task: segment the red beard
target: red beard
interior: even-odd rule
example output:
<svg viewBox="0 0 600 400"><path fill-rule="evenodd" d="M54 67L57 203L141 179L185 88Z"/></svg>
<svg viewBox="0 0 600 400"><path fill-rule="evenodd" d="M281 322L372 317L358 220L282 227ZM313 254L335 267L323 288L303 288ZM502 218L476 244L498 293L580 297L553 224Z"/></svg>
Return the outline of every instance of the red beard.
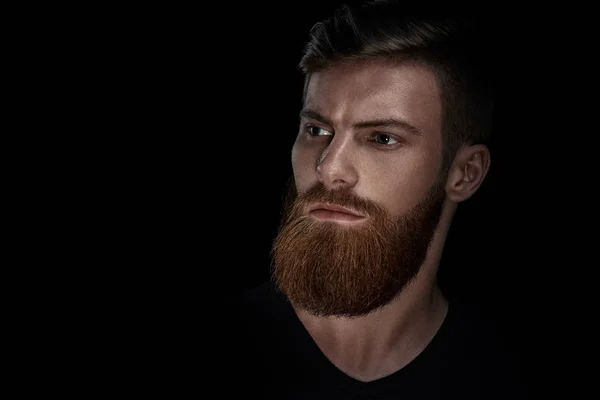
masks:
<svg viewBox="0 0 600 400"><path fill-rule="evenodd" d="M297 197L291 192L279 233L274 242L272 250L273 260L272 271L275 282L295 306L316 315L353 317L365 315L389 303L417 274L426 257L427 252L441 214L444 195L439 186L432 188L422 202L402 216L393 219L381 205L358 197L349 190L327 191L321 183ZM333 222L315 220L306 213L307 207L316 202L342 205L369 217L359 225L346 226ZM293 182L289 190L295 191Z"/></svg>

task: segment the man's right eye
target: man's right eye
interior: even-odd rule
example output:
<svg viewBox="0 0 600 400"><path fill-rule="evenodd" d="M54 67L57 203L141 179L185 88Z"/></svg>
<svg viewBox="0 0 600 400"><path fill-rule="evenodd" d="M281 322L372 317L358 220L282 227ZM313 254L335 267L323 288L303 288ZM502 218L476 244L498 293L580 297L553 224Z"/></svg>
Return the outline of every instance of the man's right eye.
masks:
<svg viewBox="0 0 600 400"><path fill-rule="evenodd" d="M322 128L315 126L309 125L306 127L306 131L309 136L315 136L313 137L320 136L332 136L332 133Z"/></svg>

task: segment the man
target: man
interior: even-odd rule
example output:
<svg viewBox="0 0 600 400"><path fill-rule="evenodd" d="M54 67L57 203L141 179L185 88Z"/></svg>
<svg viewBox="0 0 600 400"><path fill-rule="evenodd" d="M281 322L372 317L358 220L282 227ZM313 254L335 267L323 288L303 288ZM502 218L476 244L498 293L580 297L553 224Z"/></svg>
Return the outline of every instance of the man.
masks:
<svg viewBox="0 0 600 400"><path fill-rule="evenodd" d="M272 280L242 296L239 318L234 320L234 337L229 343L228 370L240 383L240 391L276 398L392 398L405 399L454 398L525 398L511 365L492 329L460 306L449 303L437 284L437 273L447 236L458 205L471 197L484 182L492 159L487 144L492 126L493 84L487 72L488 60L477 47L477 36L464 21L441 18L407 18L397 2L379 1L355 8L343 7L331 18L314 26L300 64L306 80L298 134L292 150L293 182L281 227L273 245Z"/></svg>

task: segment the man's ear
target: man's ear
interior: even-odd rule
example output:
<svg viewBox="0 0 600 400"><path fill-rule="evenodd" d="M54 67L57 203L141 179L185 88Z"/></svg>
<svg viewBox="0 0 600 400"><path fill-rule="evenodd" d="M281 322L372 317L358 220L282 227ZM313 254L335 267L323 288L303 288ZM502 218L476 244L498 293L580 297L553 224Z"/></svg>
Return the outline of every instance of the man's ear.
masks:
<svg viewBox="0 0 600 400"><path fill-rule="evenodd" d="M448 178L446 184L446 193L448 199L457 203L464 201L473 195L481 185L489 170L491 159L489 149L484 145L479 144L470 146L462 147L458 152L448 174Z"/></svg>

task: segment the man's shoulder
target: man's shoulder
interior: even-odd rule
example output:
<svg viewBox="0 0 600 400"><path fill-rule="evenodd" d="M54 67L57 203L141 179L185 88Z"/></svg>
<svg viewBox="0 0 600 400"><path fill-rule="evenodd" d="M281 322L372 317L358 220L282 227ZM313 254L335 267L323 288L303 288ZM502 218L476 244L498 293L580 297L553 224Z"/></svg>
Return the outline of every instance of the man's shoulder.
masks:
<svg viewBox="0 0 600 400"><path fill-rule="evenodd" d="M516 342L515 336L510 334L511 329L505 325L511 322L495 315L486 313L483 309L464 303L455 303L450 307L443 345L445 354L460 364L462 368L457 368L457 372L461 370L468 371L478 378L483 390L490 391L498 391L495 395L487 391L489 398L497 398L496 395L510 393L513 398L527 398L525 392L526 386L524 380L523 356L519 350L520 344Z"/></svg>
<svg viewBox="0 0 600 400"><path fill-rule="evenodd" d="M217 340L227 354L227 359L236 360L236 371L242 371L250 377L258 371L262 371L263 366L255 365L256 360L270 360L281 346L285 344L282 337L289 326L293 326L294 312L284 296L271 281L265 281L232 297L221 314L220 335Z"/></svg>
<svg viewBox="0 0 600 400"><path fill-rule="evenodd" d="M485 313L482 309L466 303L455 302L450 305L448 315L443 327L443 335L446 343L456 350L463 354L467 355L472 354L474 359L484 359L498 357L505 357L510 360L514 357L509 331L505 325L507 322L495 315Z"/></svg>

